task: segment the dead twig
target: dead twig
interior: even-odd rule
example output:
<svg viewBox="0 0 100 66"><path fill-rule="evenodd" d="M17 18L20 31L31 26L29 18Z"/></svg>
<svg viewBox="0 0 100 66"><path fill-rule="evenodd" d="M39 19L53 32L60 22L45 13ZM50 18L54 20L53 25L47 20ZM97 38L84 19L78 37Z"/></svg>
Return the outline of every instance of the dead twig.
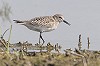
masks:
<svg viewBox="0 0 100 66"><path fill-rule="evenodd" d="M80 33L79 38L78 47L80 51L82 47L81 37L81 34Z"/></svg>
<svg viewBox="0 0 100 66"><path fill-rule="evenodd" d="M88 50L90 47L90 41L89 37L87 38L88 42Z"/></svg>

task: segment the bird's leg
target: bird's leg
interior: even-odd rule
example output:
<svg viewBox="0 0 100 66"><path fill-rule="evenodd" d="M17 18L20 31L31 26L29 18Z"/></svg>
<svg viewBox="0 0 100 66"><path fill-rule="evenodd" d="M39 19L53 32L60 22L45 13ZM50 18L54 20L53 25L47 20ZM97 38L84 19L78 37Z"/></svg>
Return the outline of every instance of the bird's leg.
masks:
<svg viewBox="0 0 100 66"><path fill-rule="evenodd" d="M41 38L43 42L42 45L43 45L45 41L44 40L41 34L43 33L41 32L40 31L39 42L40 45L40 40Z"/></svg>
<svg viewBox="0 0 100 66"><path fill-rule="evenodd" d="M45 41L44 40L41 34L43 33L41 31L40 34L40 38L41 38L43 42L42 46L43 45Z"/></svg>
<svg viewBox="0 0 100 66"><path fill-rule="evenodd" d="M43 42L42 45L40 45L40 52L42 56L42 46L44 43L45 42L41 34L43 33L41 32L40 31L39 43L40 44L40 40L41 38Z"/></svg>

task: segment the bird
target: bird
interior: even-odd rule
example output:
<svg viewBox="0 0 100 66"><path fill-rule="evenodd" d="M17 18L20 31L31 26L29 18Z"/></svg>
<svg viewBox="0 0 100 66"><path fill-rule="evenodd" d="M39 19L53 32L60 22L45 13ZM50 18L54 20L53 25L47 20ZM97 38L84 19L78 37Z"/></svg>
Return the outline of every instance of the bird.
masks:
<svg viewBox="0 0 100 66"><path fill-rule="evenodd" d="M21 20L14 20L12 21L16 21L14 22L25 26L29 29L33 31L39 32L40 33L39 38L39 43L40 45L40 40L42 40L43 41L42 46L45 42L45 41L42 36L42 33L47 32L49 32L55 30L61 22L63 22L69 25L69 26L72 25L65 20L64 19L63 15L61 14L55 14L51 16L43 16L35 17L29 20L23 20L25 21Z"/></svg>

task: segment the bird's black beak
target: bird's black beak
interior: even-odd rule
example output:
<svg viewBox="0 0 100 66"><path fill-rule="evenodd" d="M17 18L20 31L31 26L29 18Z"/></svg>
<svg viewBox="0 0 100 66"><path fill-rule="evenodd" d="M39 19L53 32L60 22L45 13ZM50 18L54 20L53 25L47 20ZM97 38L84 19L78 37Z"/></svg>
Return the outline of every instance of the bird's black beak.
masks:
<svg viewBox="0 0 100 66"><path fill-rule="evenodd" d="M71 24L64 20L62 21L70 26Z"/></svg>

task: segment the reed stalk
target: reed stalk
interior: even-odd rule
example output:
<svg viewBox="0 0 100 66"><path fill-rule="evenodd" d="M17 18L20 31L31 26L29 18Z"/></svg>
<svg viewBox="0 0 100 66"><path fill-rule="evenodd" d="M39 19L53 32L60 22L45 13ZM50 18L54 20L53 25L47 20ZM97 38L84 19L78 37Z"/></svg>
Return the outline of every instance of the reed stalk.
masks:
<svg viewBox="0 0 100 66"><path fill-rule="evenodd" d="M7 51L9 54L9 48L11 36L12 30L12 25L11 23L10 29L10 33L8 38L7 47Z"/></svg>

